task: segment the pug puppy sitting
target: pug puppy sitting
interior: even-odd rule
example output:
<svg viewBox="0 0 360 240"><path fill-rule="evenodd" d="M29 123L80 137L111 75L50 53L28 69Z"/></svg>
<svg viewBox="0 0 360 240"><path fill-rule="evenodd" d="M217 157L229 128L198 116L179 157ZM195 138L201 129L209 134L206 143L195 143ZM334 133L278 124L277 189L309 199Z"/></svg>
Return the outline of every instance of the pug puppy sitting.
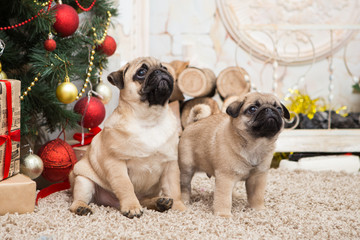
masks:
<svg viewBox="0 0 360 240"><path fill-rule="evenodd" d="M143 213L142 206L159 211L165 211L169 209L186 210L181 200L178 161L178 136L176 119L168 105L168 101L173 89L173 78L166 69L159 61L151 57L134 59L116 72L111 73L108 77L108 81L120 89L120 97L118 106L104 124L103 130L94 137L83 158L77 162L69 176L73 194L73 201L69 210L79 215L86 215L93 212L88 204L92 201L96 203L115 207L120 209L121 213L129 218L140 217Z"/></svg>
<svg viewBox="0 0 360 240"><path fill-rule="evenodd" d="M285 106L272 94L249 93L240 101L236 101L229 105L225 113L215 114L188 125L183 132L179 144L179 158L182 198L183 202L189 202L191 194L191 181L195 172L200 171L204 172L209 176L215 176L214 204L213 202L214 214L226 217L231 217L232 199L232 192L236 182L245 181L248 203L251 208L258 209L264 209L264 196L267 174L274 153L276 140L284 125L284 118L289 119L290 115Z"/></svg>

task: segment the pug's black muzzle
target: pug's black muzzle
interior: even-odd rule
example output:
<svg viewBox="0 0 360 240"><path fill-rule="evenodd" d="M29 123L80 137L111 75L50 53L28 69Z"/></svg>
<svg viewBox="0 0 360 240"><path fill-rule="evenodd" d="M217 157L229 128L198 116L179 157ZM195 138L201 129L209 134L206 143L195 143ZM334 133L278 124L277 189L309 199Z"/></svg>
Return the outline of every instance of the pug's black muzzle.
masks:
<svg viewBox="0 0 360 240"><path fill-rule="evenodd" d="M267 107L262 109L253 117L255 118L254 122L252 126L252 130L253 134L257 137L266 137L270 138L274 136L281 130L283 123L282 118L280 112L275 109L270 107Z"/></svg>
<svg viewBox="0 0 360 240"><path fill-rule="evenodd" d="M160 69L156 69L151 73L150 74L144 83L142 89L140 90L141 100L144 101L148 101L150 106L153 105L164 105L169 99L172 93L174 85L174 81L172 77L169 73L164 70Z"/></svg>

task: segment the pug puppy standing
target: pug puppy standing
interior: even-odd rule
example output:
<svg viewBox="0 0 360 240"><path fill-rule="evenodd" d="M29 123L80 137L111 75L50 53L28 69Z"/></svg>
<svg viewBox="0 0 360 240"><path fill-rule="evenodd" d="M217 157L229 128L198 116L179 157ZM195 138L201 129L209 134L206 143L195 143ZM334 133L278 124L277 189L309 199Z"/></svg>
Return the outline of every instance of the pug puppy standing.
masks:
<svg viewBox="0 0 360 240"><path fill-rule="evenodd" d="M116 72L111 73L108 77L108 81L120 89L120 97L118 106L106 121L103 130L93 138L92 142L83 158L76 163L70 175L70 180L73 193L73 201L69 210L79 215L86 215L93 212L88 204L93 201L99 204L108 205L119 208L122 214L130 218L142 216L143 211L142 206L160 211L164 211L170 209L185 210L185 206L181 201L181 196L179 178L179 170L177 161L178 155L178 136L176 119L168 105L168 101L173 89L173 78L165 68L155 58L147 57L133 60Z"/></svg>
<svg viewBox="0 0 360 240"><path fill-rule="evenodd" d="M185 203L190 201L191 191L191 181L195 172L200 171L204 172L209 176L215 176L214 204L213 202L214 214L226 217L231 217L232 197L232 191L237 181L245 181L248 203L250 207L258 210L264 208L264 197L267 173L270 166L275 148L275 142L284 125L284 118L289 119L290 115L285 106L272 94L249 93L240 101L236 101L229 105L225 113L215 114L187 126L183 132L179 144L179 164L181 175L181 185L182 199Z"/></svg>

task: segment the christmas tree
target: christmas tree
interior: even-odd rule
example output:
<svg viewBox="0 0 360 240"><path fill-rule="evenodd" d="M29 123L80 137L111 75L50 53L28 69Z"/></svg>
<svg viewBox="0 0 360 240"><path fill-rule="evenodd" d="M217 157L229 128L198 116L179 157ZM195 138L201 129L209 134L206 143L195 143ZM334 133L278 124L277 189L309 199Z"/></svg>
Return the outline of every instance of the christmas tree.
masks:
<svg viewBox="0 0 360 240"><path fill-rule="evenodd" d="M39 127L44 127L50 132L76 126L81 117L66 105L77 100L86 94L89 89L89 85L96 84L102 72L102 68L106 67L107 57L115 51L113 44L109 49L103 45L112 37L107 36L107 30L110 24L111 16L117 13L109 0L66 0L60 1L20 0L6 1L1 1L0 16L0 78L17 79L21 81L21 135L36 142ZM82 81L83 86L78 89L72 84L76 81Z"/></svg>

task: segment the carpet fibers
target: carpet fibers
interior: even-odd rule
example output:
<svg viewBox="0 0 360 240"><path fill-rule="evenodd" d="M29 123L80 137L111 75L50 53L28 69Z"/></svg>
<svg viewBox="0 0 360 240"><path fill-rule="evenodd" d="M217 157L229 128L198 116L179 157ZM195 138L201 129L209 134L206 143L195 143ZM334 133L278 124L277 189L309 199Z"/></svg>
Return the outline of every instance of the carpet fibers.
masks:
<svg viewBox="0 0 360 240"><path fill-rule="evenodd" d="M71 196L68 190L56 193L39 201L34 213L28 214L7 214L0 217L0 239L38 239L42 240L57 239L360 239L360 173L352 174L333 172L289 171L277 169L270 169L265 198L266 210L256 211L246 207L246 195L243 182L236 186L238 196L233 199L233 216L230 220L212 215L213 190L214 178L208 179L204 174L197 174L193 180L193 190L192 203L186 212L169 211L163 214L146 209L141 219L128 219L120 214L118 210L108 207L92 205L94 214L90 216L77 216L69 212L68 208L71 202Z"/></svg>

